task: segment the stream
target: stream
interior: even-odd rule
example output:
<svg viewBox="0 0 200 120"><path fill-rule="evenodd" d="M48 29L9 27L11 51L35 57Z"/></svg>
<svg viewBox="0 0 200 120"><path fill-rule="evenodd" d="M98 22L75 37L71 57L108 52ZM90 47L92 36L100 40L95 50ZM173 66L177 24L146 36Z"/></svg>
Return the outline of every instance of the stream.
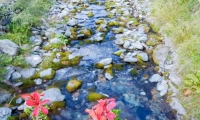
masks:
<svg viewBox="0 0 200 120"><path fill-rule="evenodd" d="M137 10L137 5L132 11L127 7L134 6L137 2L139 6L140 1L127 1L114 0L116 2L100 0L88 0L81 3L73 4L65 3L62 1L56 2L50 13L49 18L52 19L55 15L63 17L61 14L56 14L55 10L58 6L68 6L69 10L68 16L70 17L67 23L59 23L57 20L56 27L57 31L65 35L70 39L71 39L66 51L70 51L72 57L77 56L82 56L82 58L77 66L69 66L56 70L55 77L47 83L37 86L36 90L40 88L45 89L49 86L58 86L65 97L66 106L64 109L60 109L56 112L51 112L50 117L54 120L88 120L88 115L85 111L86 107L90 109L96 103L87 101L87 95L92 92L99 93L109 98L115 98L117 104L116 108L121 110L119 117L123 120L175 120L176 118L175 113L168 104L165 96L161 95L157 87L157 82L150 82L149 80L153 75L158 74L152 56L152 51L155 45L147 45L147 41L150 36L157 35L145 20L145 17L133 17ZM66 89L67 82L75 77L77 79L82 81L82 86L74 92L68 92ZM97 63L108 58L113 61L99 70L95 65ZM111 73L106 75L106 72L109 67L112 71L113 75ZM76 36L73 36L72 28L76 28ZM28 88L28 92L35 90L35 88ZM44 42L43 46L47 45L49 42ZM143 12L139 9L138 15Z"/></svg>

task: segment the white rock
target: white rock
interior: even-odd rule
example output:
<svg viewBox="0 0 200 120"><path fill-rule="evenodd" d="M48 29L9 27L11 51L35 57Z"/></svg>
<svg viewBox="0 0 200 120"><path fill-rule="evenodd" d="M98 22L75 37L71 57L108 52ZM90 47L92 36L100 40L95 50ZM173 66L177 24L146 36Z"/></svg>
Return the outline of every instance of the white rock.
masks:
<svg viewBox="0 0 200 120"><path fill-rule="evenodd" d="M123 59L125 62L137 62L138 60L139 59L132 57L134 56L129 55L125 55Z"/></svg>
<svg viewBox="0 0 200 120"><path fill-rule="evenodd" d="M149 81L152 82L159 82L163 80L165 78L162 77L158 74L154 74L154 75L150 77Z"/></svg>
<svg viewBox="0 0 200 120"><path fill-rule="evenodd" d="M105 77L109 80L113 79L113 76L111 75L109 75L111 74L106 72L105 75Z"/></svg>
<svg viewBox="0 0 200 120"><path fill-rule="evenodd" d="M21 74L23 78L29 78L35 74L35 68L27 68L29 69L24 69L20 71Z"/></svg>
<svg viewBox="0 0 200 120"><path fill-rule="evenodd" d="M131 47L132 45L134 49L138 49L142 50L143 49L143 45L138 41L137 42L131 43Z"/></svg>
<svg viewBox="0 0 200 120"><path fill-rule="evenodd" d="M17 87L18 87L22 85L24 83L22 82L18 82L13 85Z"/></svg>
<svg viewBox="0 0 200 120"><path fill-rule="evenodd" d="M65 96L61 94L61 91L57 88L51 88L49 89L44 91L41 93L45 95L43 97L42 95L42 100L44 100L49 99L51 101L49 102L59 101L63 101L65 98Z"/></svg>
<svg viewBox="0 0 200 120"><path fill-rule="evenodd" d="M68 56L69 61L70 60L76 57L77 56L75 56L71 54Z"/></svg>
<svg viewBox="0 0 200 120"><path fill-rule="evenodd" d="M41 85L42 83L42 79L35 79L34 81L36 85Z"/></svg>
<svg viewBox="0 0 200 120"><path fill-rule="evenodd" d="M0 107L0 120L7 120L7 118L11 115L12 111L10 108L4 107Z"/></svg>
<svg viewBox="0 0 200 120"><path fill-rule="evenodd" d="M102 60L98 63L104 64L104 66L108 65L112 63L112 58L107 58Z"/></svg>
<svg viewBox="0 0 200 120"><path fill-rule="evenodd" d="M163 80L157 84L157 90L160 91L160 95L163 96L167 93L168 89L167 81Z"/></svg>
<svg viewBox="0 0 200 120"><path fill-rule="evenodd" d="M94 40L98 41L102 41L103 39L102 35L101 37L102 33L98 33L94 35L93 38Z"/></svg>
<svg viewBox="0 0 200 120"><path fill-rule="evenodd" d="M69 26L73 26L77 24L77 20L76 19L72 19L67 22L67 23Z"/></svg>
<svg viewBox="0 0 200 120"><path fill-rule="evenodd" d="M52 74L52 68L49 68L40 72L40 77L43 77L48 76Z"/></svg>
<svg viewBox="0 0 200 120"><path fill-rule="evenodd" d="M180 86L181 82L181 80L178 75L174 72L170 72L169 77L170 80L178 86Z"/></svg>
<svg viewBox="0 0 200 120"><path fill-rule="evenodd" d="M144 95L145 97L146 93L144 92L140 92L140 95Z"/></svg>
<svg viewBox="0 0 200 120"><path fill-rule="evenodd" d="M65 10L64 10L56 16L58 16L58 18L62 18L68 15L69 13L69 11Z"/></svg>
<svg viewBox="0 0 200 120"><path fill-rule="evenodd" d="M124 41L120 38L115 40L115 44L119 45L123 45L124 43Z"/></svg>
<svg viewBox="0 0 200 120"><path fill-rule="evenodd" d="M171 108L176 110L178 114L185 115L186 115L186 111L176 98L172 98L172 103L171 101L170 106L173 107Z"/></svg>
<svg viewBox="0 0 200 120"><path fill-rule="evenodd" d="M123 45L124 48L128 48L131 44L131 42L129 41L125 41Z"/></svg>
<svg viewBox="0 0 200 120"><path fill-rule="evenodd" d="M21 104L23 100L22 99L21 97L17 99L16 102L17 104Z"/></svg>
<svg viewBox="0 0 200 120"><path fill-rule="evenodd" d="M38 55L31 55L29 56L28 56L25 58L26 62L30 64L32 67L36 67L38 64L42 62L42 57Z"/></svg>
<svg viewBox="0 0 200 120"><path fill-rule="evenodd" d="M53 61L55 63L60 62L60 59L56 58L54 58Z"/></svg>
<svg viewBox="0 0 200 120"><path fill-rule="evenodd" d="M56 38L54 38L50 40L50 43L60 43L61 42L60 39Z"/></svg>
<svg viewBox="0 0 200 120"><path fill-rule="evenodd" d="M138 54L142 59L144 61L148 61L148 57L147 53L143 52L142 52Z"/></svg>
<svg viewBox="0 0 200 120"><path fill-rule="evenodd" d="M0 40L0 51L2 51L2 52L12 56L17 55L19 50L19 46L10 40L6 39L7 40Z"/></svg>

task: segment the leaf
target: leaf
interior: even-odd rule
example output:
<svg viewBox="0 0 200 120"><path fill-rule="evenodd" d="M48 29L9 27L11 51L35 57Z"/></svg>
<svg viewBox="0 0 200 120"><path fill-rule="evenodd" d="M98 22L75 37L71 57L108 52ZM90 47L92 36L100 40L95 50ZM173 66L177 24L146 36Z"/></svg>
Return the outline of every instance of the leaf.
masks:
<svg viewBox="0 0 200 120"><path fill-rule="evenodd" d="M117 109L113 109L112 111L116 116L117 117L113 120L121 120L119 117L119 115L121 111L122 110Z"/></svg>

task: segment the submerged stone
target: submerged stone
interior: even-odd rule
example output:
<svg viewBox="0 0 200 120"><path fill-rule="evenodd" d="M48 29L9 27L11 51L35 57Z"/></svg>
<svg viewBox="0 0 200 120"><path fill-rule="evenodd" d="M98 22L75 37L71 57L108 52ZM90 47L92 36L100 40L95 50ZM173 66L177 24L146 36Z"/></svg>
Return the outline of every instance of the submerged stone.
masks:
<svg viewBox="0 0 200 120"><path fill-rule="evenodd" d="M56 111L59 109L64 109L66 106L66 102L64 101L56 101L52 103L50 107L51 110L55 112Z"/></svg>
<svg viewBox="0 0 200 120"><path fill-rule="evenodd" d="M69 81L66 87L66 88L69 92L73 92L80 88L82 84L82 81L75 78L73 78L73 79Z"/></svg>
<svg viewBox="0 0 200 120"><path fill-rule="evenodd" d="M92 92L88 94L87 99L88 101L93 102L97 101L98 100L106 98L107 97L103 95L95 92Z"/></svg>

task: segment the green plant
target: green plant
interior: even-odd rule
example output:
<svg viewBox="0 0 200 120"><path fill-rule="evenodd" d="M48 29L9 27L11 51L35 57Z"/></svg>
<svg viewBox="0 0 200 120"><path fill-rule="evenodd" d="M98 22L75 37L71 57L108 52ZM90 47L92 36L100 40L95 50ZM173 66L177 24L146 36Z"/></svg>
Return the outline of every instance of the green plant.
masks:
<svg viewBox="0 0 200 120"><path fill-rule="evenodd" d="M60 34L58 37L61 41L62 44L66 46L67 43L68 45L69 40L68 39L64 34Z"/></svg>

